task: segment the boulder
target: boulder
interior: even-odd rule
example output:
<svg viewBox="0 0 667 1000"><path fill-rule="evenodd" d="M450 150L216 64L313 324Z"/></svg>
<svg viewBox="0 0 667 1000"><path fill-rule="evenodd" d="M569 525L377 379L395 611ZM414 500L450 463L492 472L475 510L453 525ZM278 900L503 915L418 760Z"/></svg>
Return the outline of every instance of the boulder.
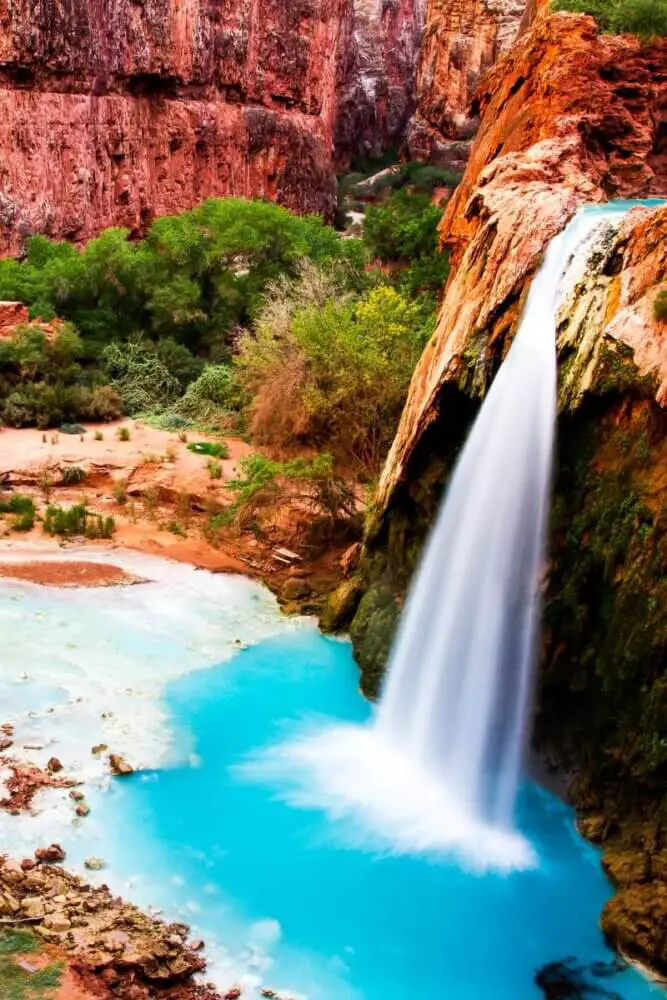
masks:
<svg viewBox="0 0 667 1000"><path fill-rule="evenodd" d="M70 920L63 914L59 912L56 912L49 914L44 918L43 925L46 929L59 933L64 932L70 929L72 925Z"/></svg>
<svg viewBox="0 0 667 1000"><path fill-rule="evenodd" d="M125 759L122 755L111 753L108 758L112 773L117 776L128 776L134 774L134 769Z"/></svg>
<svg viewBox="0 0 667 1000"><path fill-rule="evenodd" d="M44 899L40 896L27 896L21 902L21 907L24 913L27 918L40 918L44 917L46 912Z"/></svg>
<svg viewBox="0 0 667 1000"><path fill-rule="evenodd" d="M38 862L57 863L64 861L66 856L62 847L58 844L53 843L47 847L37 849L35 852L35 857Z"/></svg>
<svg viewBox="0 0 667 1000"><path fill-rule="evenodd" d="M312 589L308 581L302 578L292 576L287 579L283 585L281 592L282 600L289 601L298 601L306 598L311 595Z"/></svg>
<svg viewBox="0 0 667 1000"><path fill-rule="evenodd" d="M57 773L63 769L63 765L57 757L51 757L47 764L47 770L51 773Z"/></svg>

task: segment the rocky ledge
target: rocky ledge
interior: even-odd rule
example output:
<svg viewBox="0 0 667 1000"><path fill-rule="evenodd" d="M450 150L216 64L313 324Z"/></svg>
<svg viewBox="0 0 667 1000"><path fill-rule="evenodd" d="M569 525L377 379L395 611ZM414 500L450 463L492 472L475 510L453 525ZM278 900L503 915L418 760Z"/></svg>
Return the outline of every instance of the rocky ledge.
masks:
<svg viewBox="0 0 667 1000"><path fill-rule="evenodd" d="M179 923L167 923L147 915L134 906L113 895L106 885L96 887L48 861L37 862L27 859L20 865L0 856L0 922L5 925L30 925L43 940L62 949L70 965L84 977L94 975L96 982L112 996L129 1000L143 1000L163 996L203 996L205 991L194 985L193 976L204 969L206 964L200 953L201 942L188 943L189 927ZM57 859L65 856L53 846L37 856ZM174 987L187 988L188 992L173 993Z"/></svg>

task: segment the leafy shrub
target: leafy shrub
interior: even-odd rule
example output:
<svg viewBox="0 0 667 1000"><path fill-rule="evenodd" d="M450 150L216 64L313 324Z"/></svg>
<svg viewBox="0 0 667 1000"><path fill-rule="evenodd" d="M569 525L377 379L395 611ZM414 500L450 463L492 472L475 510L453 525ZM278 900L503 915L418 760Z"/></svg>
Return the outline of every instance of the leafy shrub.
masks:
<svg viewBox="0 0 667 1000"><path fill-rule="evenodd" d="M662 322L667 322L667 288L660 291L657 296L654 303L654 315L657 321Z"/></svg>
<svg viewBox="0 0 667 1000"><path fill-rule="evenodd" d="M99 385L92 389L90 400L87 407L87 419L95 421L113 421L123 416L124 412L123 401L118 391L110 385Z"/></svg>
<svg viewBox="0 0 667 1000"><path fill-rule="evenodd" d="M80 466L68 466L63 469L63 484L67 486L72 485L76 485L82 482L85 477L85 472Z"/></svg>
<svg viewBox="0 0 667 1000"><path fill-rule="evenodd" d="M364 228L364 240L372 254L386 261L408 261L433 252L437 249L437 230L443 211L432 204L428 195L401 190L395 193L382 204L368 207Z"/></svg>
<svg viewBox="0 0 667 1000"><path fill-rule="evenodd" d="M85 351L80 338L70 323L64 325L53 339L47 338L43 330L28 324L17 328L13 337L0 345L0 419L13 427L36 426L42 428L60 424L65 433L84 433L85 429L78 421L82 419L107 419L118 415L120 401L108 386L91 386L84 383L82 362ZM115 407L109 412L110 400L115 400Z"/></svg>
<svg viewBox="0 0 667 1000"><path fill-rule="evenodd" d="M159 406L167 406L177 398L180 393L180 384L160 359L151 345L136 336L126 343L114 341L104 349L102 358L112 386L119 394L128 413L133 414Z"/></svg>
<svg viewBox="0 0 667 1000"><path fill-rule="evenodd" d="M116 429L116 436L118 440L122 442L126 442L130 440L131 436L130 429L126 426L122 426Z"/></svg>
<svg viewBox="0 0 667 1000"><path fill-rule="evenodd" d="M182 417L200 424L211 425L218 423L231 411L239 411L243 397L234 372L229 364L207 365L198 379L190 384L183 398L177 403L175 408Z"/></svg>
<svg viewBox="0 0 667 1000"><path fill-rule="evenodd" d="M32 498L26 495L20 494L14 494L7 500L0 499L0 514L12 513L17 514L34 513L35 508Z"/></svg>
<svg viewBox="0 0 667 1000"><path fill-rule="evenodd" d="M158 342L158 360L183 388L197 376L197 362L191 353L223 340L235 324L251 319L267 283L282 273L291 273L304 256L318 261L347 260L360 267L363 261L363 247L356 241L343 240L317 216L298 216L274 203L230 198L208 200L193 210L155 220L144 240L130 242L128 230L110 228L80 250L66 243L55 243L41 236L28 237L25 261L0 261L0 298L26 302L32 318L54 319L55 314L74 323L82 335L91 361L113 340L125 340L139 329ZM175 349L175 344L184 345L188 353Z"/></svg>
<svg viewBox="0 0 667 1000"><path fill-rule="evenodd" d="M430 196L403 190L395 193L382 204L369 207L365 217L364 239L372 254L380 259L400 266L395 273L394 282L403 294L413 299L420 297L424 321L435 310L437 298L444 286L449 272L449 253L439 249L438 227L443 209L431 204Z"/></svg>
<svg viewBox="0 0 667 1000"><path fill-rule="evenodd" d="M258 440L279 448L299 442L335 448L368 474L378 471L395 431L414 366L423 346L423 319L419 308L391 287L381 286L359 297L342 294L335 278L310 267L305 269L299 282L275 284L252 332L245 333L239 340L238 378L251 398L251 430Z"/></svg>
<svg viewBox="0 0 667 1000"><path fill-rule="evenodd" d="M33 529L35 518L35 507L34 502L31 497L20 494L14 494L7 500L0 499L0 514L10 514L14 515L10 525L12 530L21 532Z"/></svg>
<svg viewBox="0 0 667 1000"><path fill-rule="evenodd" d="M603 31L616 34L623 33L635 34L644 39L659 36L667 36L667 0L553 0L552 9L592 15L598 22Z"/></svg>
<svg viewBox="0 0 667 1000"><path fill-rule="evenodd" d="M214 458L225 459L229 457L229 449L226 443L222 442L192 442L186 445L188 450L197 454L206 455Z"/></svg>
<svg viewBox="0 0 667 1000"><path fill-rule="evenodd" d="M49 534L64 537L83 535L91 539L107 539L113 536L115 529L115 523L113 517L105 517L88 511L85 504L77 504L66 508L53 505L47 507L44 515L43 530Z"/></svg>

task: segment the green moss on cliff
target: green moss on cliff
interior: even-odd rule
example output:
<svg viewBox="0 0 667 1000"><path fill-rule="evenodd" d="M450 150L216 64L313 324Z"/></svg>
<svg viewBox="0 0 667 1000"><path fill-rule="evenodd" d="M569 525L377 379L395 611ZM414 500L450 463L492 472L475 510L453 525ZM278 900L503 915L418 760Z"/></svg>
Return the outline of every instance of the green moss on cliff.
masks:
<svg viewBox="0 0 667 1000"><path fill-rule="evenodd" d="M634 360L634 350L628 346L608 339L603 344L597 364L593 379L593 389L599 396L614 392L625 394L630 394L652 398L656 396L657 383L656 378L650 374L644 376L640 375Z"/></svg>
<svg viewBox="0 0 667 1000"><path fill-rule="evenodd" d="M571 757L594 788L610 788L620 812L661 795L667 780L667 581L667 537L662 492L655 493L655 461L665 439L665 417L654 408L631 402L603 406L588 404L561 429L561 451L552 524L552 556L544 615L545 637L537 735Z"/></svg>

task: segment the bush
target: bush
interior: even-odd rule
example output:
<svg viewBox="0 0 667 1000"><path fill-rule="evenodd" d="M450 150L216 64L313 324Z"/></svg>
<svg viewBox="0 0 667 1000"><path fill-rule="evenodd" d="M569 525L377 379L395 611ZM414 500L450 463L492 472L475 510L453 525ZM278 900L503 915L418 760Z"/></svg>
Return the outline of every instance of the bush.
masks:
<svg viewBox="0 0 667 1000"><path fill-rule="evenodd" d="M7 424L18 427L35 426L42 428L55 425L60 426L64 433L81 434L86 430L78 421L88 419L109 419L119 415L122 408L119 398L108 386L86 384L82 363L84 350L81 340L71 324L64 324L53 339L47 338L43 330L28 324L17 328L13 337L0 345L0 418Z"/></svg>
<svg viewBox="0 0 667 1000"><path fill-rule="evenodd" d="M190 421L209 426L221 423L230 412L237 412L242 404L243 396L235 376L235 372L229 364L207 365L198 379L190 385L182 399L176 404L175 409L182 419L186 418Z"/></svg>
<svg viewBox="0 0 667 1000"><path fill-rule="evenodd" d="M292 273L301 259L350 261L359 268L363 262L363 248L359 242L343 240L317 216L298 216L273 203L230 198L210 199L191 211L155 220L144 240L130 242L128 229L110 228L79 250L68 244L52 242L40 235L27 238L25 261L0 261L0 298L26 302L33 318L53 319L56 315L74 322L84 338L88 358L93 361L110 341L124 341L139 330L158 342L158 359L183 388L197 376L197 361L191 354L226 339L235 324L250 321L267 283L282 273Z"/></svg>
<svg viewBox="0 0 667 1000"><path fill-rule="evenodd" d="M437 229L442 216L442 210L432 204L429 195L400 190L396 192L382 204L369 207L366 213L364 228L364 240L372 254L386 261L409 261L436 252L438 244Z"/></svg>
<svg viewBox="0 0 667 1000"><path fill-rule="evenodd" d="M552 9L593 15L603 31L616 34L625 33L634 34L644 39L660 36L667 36L667 0L553 0Z"/></svg>
<svg viewBox="0 0 667 1000"><path fill-rule="evenodd" d="M127 413L134 414L144 410L167 406L180 395L180 384L155 353L154 347L140 338L136 337L125 343L114 341L104 349L102 359L112 386L120 395Z"/></svg>
<svg viewBox="0 0 667 1000"><path fill-rule="evenodd" d="M107 539L113 536L115 529L114 519L89 512L84 504L78 504L67 508L50 505L46 508L43 524L44 531L51 535L58 535L62 537L68 537L82 535L90 539Z"/></svg>
<svg viewBox="0 0 667 1000"><path fill-rule="evenodd" d="M229 458L229 449L226 443L222 442L192 442L186 445L188 450L197 454L206 455L214 458L225 459Z"/></svg>
<svg viewBox="0 0 667 1000"><path fill-rule="evenodd" d="M85 479L85 472L80 466L70 466L63 469L63 484L67 486L79 484Z"/></svg>
<svg viewBox="0 0 667 1000"><path fill-rule="evenodd" d="M214 459L209 459L207 463L207 467L209 474L211 480L218 479L222 478L222 466L220 462Z"/></svg>
<svg viewBox="0 0 667 1000"><path fill-rule="evenodd" d="M0 499L0 514L14 514L10 526L12 530L21 532L33 529L35 518L35 507L34 502L31 497L20 494L15 494L7 500Z"/></svg>
<svg viewBox="0 0 667 1000"><path fill-rule="evenodd" d="M130 440L131 436L130 430L127 426L123 426L116 429L116 436L118 440L122 442L126 442Z"/></svg>
<svg viewBox="0 0 667 1000"><path fill-rule="evenodd" d="M414 366L424 344L423 319L419 306L410 302L394 288L382 286L359 297L342 295L334 278L311 268L306 269L298 283L275 285L253 330L239 338L238 379L253 399L251 406L251 429L258 439L279 448L299 442L321 447L334 447L370 476L379 469L396 429Z"/></svg>
<svg viewBox="0 0 667 1000"><path fill-rule="evenodd" d="M660 291L657 296L654 303L654 315L656 320L660 322L667 322L667 288Z"/></svg>

